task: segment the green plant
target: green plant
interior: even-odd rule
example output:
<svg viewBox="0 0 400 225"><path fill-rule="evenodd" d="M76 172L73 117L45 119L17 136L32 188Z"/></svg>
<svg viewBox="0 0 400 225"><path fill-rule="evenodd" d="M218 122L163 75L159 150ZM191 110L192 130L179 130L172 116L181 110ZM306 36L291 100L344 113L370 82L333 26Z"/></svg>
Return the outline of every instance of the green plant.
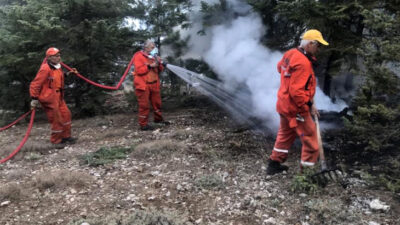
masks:
<svg viewBox="0 0 400 225"><path fill-rule="evenodd" d="M101 148L95 152L89 153L82 156L81 157L83 164L87 164L90 166L98 166L106 164L118 159L125 159L128 153L129 154L135 148L131 147L126 148L122 147L112 147L106 148L108 147L103 147Z"/></svg>
<svg viewBox="0 0 400 225"><path fill-rule="evenodd" d="M214 189L221 189L223 186L223 181L221 177L217 175L205 175L195 180L195 185L200 188L209 190Z"/></svg>
<svg viewBox="0 0 400 225"><path fill-rule="evenodd" d="M311 175L313 174L313 170L305 170L307 169L303 170L303 173L295 175L292 180L290 190L293 192L299 193L301 192L311 194L315 194L319 192L320 191L320 187L315 183L313 183L311 179Z"/></svg>

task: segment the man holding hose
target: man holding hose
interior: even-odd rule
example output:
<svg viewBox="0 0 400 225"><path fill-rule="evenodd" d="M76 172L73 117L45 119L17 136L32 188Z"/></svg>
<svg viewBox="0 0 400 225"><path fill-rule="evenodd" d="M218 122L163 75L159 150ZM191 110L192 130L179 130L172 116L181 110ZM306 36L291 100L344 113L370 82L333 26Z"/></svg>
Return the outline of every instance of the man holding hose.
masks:
<svg viewBox="0 0 400 225"><path fill-rule="evenodd" d="M73 144L76 142L76 138L71 137L71 114L64 100L64 73L60 66L61 58L59 49L52 47L46 51L46 57L41 65L39 70L34 79L30 85L31 107L33 108L38 107L40 103L46 113L49 123L51 123L51 134L50 141L54 144L56 148L64 148L66 144ZM67 73L78 73L76 69L74 69Z"/></svg>

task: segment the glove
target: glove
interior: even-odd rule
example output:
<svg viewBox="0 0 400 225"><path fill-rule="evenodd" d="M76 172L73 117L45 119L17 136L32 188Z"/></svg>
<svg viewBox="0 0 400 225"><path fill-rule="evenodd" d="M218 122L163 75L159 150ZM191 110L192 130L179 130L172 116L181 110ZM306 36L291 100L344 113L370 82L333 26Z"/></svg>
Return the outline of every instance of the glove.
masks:
<svg viewBox="0 0 400 225"><path fill-rule="evenodd" d="M31 108L37 108L39 105L39 101L35 99L34 99L32 100L31 101Z"/></svg>

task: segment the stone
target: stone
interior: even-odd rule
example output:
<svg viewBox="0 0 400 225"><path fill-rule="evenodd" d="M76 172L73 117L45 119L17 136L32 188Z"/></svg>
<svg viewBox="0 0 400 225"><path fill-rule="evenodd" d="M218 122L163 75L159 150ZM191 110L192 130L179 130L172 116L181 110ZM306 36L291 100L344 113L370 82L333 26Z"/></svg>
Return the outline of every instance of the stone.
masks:
<svg viewBox="0 0 400 225"><path fill-rule="evenodd" d="M372 210L375 210L380 211L378 210L388 211L390 208L390 206L386 205L383 201L382 203L379 199L376 199L372 200L369 204L369 205Z"/></svg>

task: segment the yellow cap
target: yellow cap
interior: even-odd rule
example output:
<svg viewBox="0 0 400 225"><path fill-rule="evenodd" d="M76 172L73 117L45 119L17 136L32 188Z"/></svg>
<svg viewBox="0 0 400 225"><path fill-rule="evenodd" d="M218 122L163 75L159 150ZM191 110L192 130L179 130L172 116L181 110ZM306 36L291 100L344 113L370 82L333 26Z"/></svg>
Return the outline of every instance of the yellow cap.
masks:
<svg viewBox="0 0 400 225"><path fill-rule="evenodd" d="M317 41L322 44L325 45L329 45L329 43L323 39L321 32L315 29L311 29L311 30L306 31L303 36L302 39L305 40Z"/></svg>

